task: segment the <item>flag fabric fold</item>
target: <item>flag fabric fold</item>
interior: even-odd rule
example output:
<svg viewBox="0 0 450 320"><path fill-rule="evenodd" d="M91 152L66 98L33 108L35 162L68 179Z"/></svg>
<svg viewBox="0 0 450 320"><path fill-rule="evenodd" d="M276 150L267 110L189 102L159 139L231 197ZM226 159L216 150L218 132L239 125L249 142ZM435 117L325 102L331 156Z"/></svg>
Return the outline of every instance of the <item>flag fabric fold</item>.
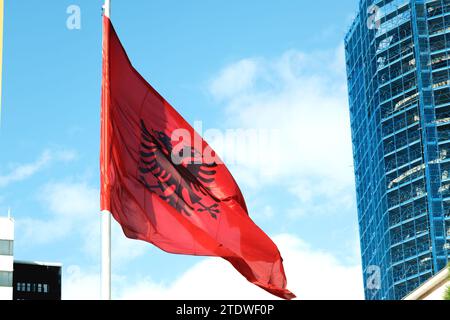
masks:
<svg viewBox="0 0 450 320"><path fill-rule="evenodd" d="M250 282L281 298L290 299L295 297L286 287L286 279L281 256L276 245L249 217L244 198L232 175L209 146L168 102L134 69L108 17L104 17L102 105L101 124L101 209L109 211L120 225L127 237L148 242L169 253L221 257L228 261Z"/></svg>

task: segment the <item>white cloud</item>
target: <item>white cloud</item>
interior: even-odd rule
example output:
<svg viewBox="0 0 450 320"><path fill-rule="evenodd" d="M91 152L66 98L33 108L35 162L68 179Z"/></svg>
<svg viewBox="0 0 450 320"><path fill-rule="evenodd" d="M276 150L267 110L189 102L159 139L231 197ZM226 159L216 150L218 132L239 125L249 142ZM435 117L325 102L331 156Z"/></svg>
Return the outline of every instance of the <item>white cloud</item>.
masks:
<svg viewBox="0 0 450 320"><path fill-rule="evenodd" d="M100 255L100 244L101 232L100 221L99 190L85 182L71 181L49 183L40 189L38 197L48 214L42 218L21 218L16 221L17 227L21 232L16 240L31 245L45 245L56 241L60 241L75 235L81 238L80 243L82 252L96 261ZM118 223L112 220L112 245L114 249L112 256L114 263L119 266L143 255L149 250L149 245L142 242L129 239L125 237Z"/></svg>
<svg viewBox="0 0 450 320"><path fill-rule="evenodd" d="M50 211L61 217L69 217L75 219L82 219L86 217L92 217L93 213L97 213L100 211L99 204L99 193L98 189L90 186L83 182L60 182L58 183L49 183L41 189L39 197L46 207L48 207Z"/></svg>
<svg viewBox="0 0 450 320"><path fill-rule="evenodd" d="M303 217L313 213L319 215L335 214L345 212L356 212L355 202L355 197L353 185L349 184L341 183L332 180L322 179L318 179L314 177L298 179L295 185L290 187L288 191L296 197L295 207L290 208L288 214L290 218Z"/></svg>
<svg viewBox="0 0 450 320"><path fill-rule="evenodd" d="M228 98L236 94L242 94L246 89L251 87L256 76L257 76L258 66L258 62L254 59L245 59L227 67L220 72L216 79L214 79L210 85L210 90L216 98L221 99Z"/></svg>
<svg viewBox="0 0 450 320"><path fill-rule="evenodd" d="M272 60L258 58L242 60L224 68L212 82L210 91L213 96L222 100L229 126L247 129L267 130L278 133L272 136L273 140L263 144L263 151L251 153L260 160L251 159L229 166L239 182L256 189L266 186L286 186L296 198L295 208L289 212L292 218L315 212L347 212L354 209L354 181L350 127L345 70L344 47L341 43L336 49L329 51L307 53L291 50ZM224 153L220 152L225 160L230 157L227 152L242 153L235 149L224 149ZM244 73L242 65L252 65L251 72ZM241 74L250 81L241 81ZM214 148L216 140L210 142ZM230 92L226 96L220 92ZM228 70L241 70L235 72Z"/></svg>
<svg viewBox="0 0 450 320"><path fill-rule="evenodd" d="M90 270L87 272L81 269L81 266L73 265L66 268L63 273L62 288L62 300L96 300L100 299L100 273Z"/></svg>
<svg viewBox="0 0 450 320"><path fill-rule="evenodd" d="M15 241L20 245L34 246L49 244L57 240L60 240L72 234L72 223L63 219L53 218L46 219L24 218L16 219L16 229L21 231L16 237Z"/></svg>
<svg viewBox="0 0 450 320"><path fill-rule="evenodd" d="M46 150L42 154L37 160L31 163L12 166L12 168L10 172L0 176L0 187L6 187L12 183L13 183L25 180L31 177L40 171L49 166L52 162L61 161L65 162L73 160L76 156L75 152L68 150L61 151L57 151Z"/></svg>
<svg viewBox="0 0 450 320"><path fill-rule="evenodd" d="M75 230L80 234L84 235L88 234L91 225L99 224L99 201L98 190L89 186L85 183L75 182L67 182L63 183L50 183L41 188L37 197L43 205L47 214L40 218L21 218L16 220L17 228L21 230L21 234L17 238L18 241L35 245L40 245L50 243L73 235Z"/></svg>
<svg viewBox="0 0 450 320"><path fill-rule="evenodd" d="M40 170L50 162L51 158L50 153L46 150L34 163L25 164L17 166L9 173L5 175L0 176L0 187L5 187L11 183L23 180L30 177Z"/></svg>
<svg viewBox="0 0 450 320"><path fill-rule="evenodd" d="M275 299L272 295L246 281L228 262L218 258L209 258L202 260L186 271L171 283L161 283L149 277L136 280L133 276L128 274L121 276L117 275L113 276L113 297L117 299L204 299L208 300L225 299ZM296 294L300 300L315 299L329 299L350 300L363 299L362 280L361 269L359 265L346 266L337 258L330 253L317 251L295 236L285 234L274 237L274 241L278 244L285 261L284 265L288 280L288 288ZM78 268L65 281L65 297L84 299L86 291L98 293L98 273L83 273Z"/></svg>
<svg viewBox="0 0 450 320"><path fill-rule="evenodd" d="M275 151L280 153L279 159L268 164L255 173L266 179L273 177L313 175L348 182L352 180L352 158L345 72L343 61L343 47L342 46L331 52L322 52L307 54L296 51L285 52L280 58L274 60L246 59L224 68L213 82L211 93L218 98L222 97L220 88L228 92L228 87L233 87L232 93L224 103L229 121L233 126L243 128L271 129L280 132ZM227 70L239 70L242 64L250 64L258 69L251 71L251 82L247 81L241 82L241 72L231 72ZM245 168L252 171L255 167ZM244 75L244 79L250 78ZM267 150L268 154L273 150Z"/></svg>

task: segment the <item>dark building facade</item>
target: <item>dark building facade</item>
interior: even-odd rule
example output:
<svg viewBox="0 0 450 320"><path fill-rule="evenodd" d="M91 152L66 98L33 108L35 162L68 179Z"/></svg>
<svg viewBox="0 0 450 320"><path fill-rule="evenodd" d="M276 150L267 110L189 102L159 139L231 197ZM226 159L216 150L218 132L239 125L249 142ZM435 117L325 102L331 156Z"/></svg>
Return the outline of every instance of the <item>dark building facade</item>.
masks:
<svg viewBox="0 0 450 320"><path fill-rule="evenodd" d="M346 57L358 210L365 292L366 299L401 299L447 266L450 246L450 22L450 0L360 0L358 13L345 39Z"/></svg>
<svg viewBox="0 0 450 320"><path fill-rule="evenodd" d="M35 262L26 262L14 261L13 284L13 300L61 300L61 265Z"/></svg>

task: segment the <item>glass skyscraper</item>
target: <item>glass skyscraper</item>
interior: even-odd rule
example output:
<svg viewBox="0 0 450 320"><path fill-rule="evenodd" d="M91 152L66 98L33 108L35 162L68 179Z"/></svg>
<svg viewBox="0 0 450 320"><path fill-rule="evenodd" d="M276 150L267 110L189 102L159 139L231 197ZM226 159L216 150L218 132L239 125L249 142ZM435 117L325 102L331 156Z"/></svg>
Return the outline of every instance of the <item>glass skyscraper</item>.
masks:
<svg viewBox="0 0 450 320"><path fill-rule="evenodd" d="M447 265L450 251L450 25L450 0L360 0L358 13L345 39L347 72L359 224L366 299L401 299Z"/></svg>

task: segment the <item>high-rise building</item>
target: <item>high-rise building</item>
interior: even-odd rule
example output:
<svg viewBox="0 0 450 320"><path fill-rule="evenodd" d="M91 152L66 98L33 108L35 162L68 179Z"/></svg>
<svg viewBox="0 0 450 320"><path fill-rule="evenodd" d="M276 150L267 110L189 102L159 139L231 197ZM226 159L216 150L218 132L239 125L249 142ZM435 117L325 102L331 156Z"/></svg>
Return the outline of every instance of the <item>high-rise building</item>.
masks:
<svg viewBox="0 0 450 320"><path fill-rule="evenodd" d="M61 273L62 265L58 263L30 262L23 261L14 261L13 284L13 300L61 300Z"/></svg>
<svg viewBox="0 0 450 320"><path fill-rule="evenodd" d="M450 12L450 0L360 0L357 15L345 39L346 58L358 211L366 299L401 299L447 266L450 246Z"/></svg>
<svg viewBox="0 0 450 320"><path fill-rule="evenodd" d="M0 300L12 300L13 296L13 251L14 229L14 221L10 218L0 217Z"/></svg>

